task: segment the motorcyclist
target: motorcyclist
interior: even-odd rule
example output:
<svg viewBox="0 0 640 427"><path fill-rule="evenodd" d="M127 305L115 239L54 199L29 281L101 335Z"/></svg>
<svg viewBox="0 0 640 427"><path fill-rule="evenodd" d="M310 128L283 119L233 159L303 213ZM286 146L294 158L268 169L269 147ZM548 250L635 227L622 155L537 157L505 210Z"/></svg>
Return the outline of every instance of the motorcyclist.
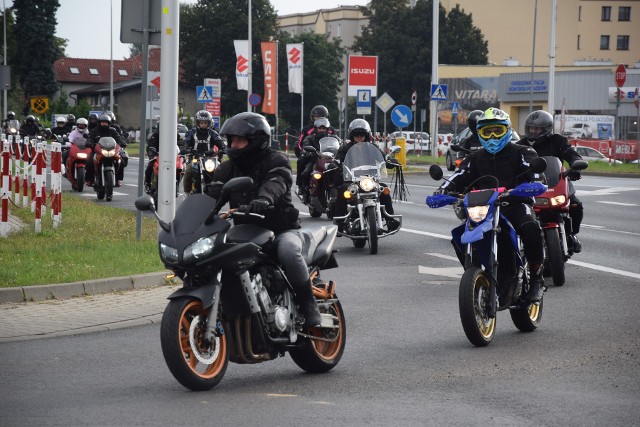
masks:
<svg viewBox="0 0 640 427"><path fill-rule="evenodd" d="M25 119L25 123L20 127L19 132L22 137L26 136L32 138L36 136L46 136L46 130L40 124L33 115L28 115Z"/></svg>
<svg viewBox="0 0 640 427"><path fill-rule="evenodd" d="M328 119L324 117L319 117L314 123L314 130L304 140L302 144L303 152L297 161L297 176L296 183L298 187L298 192L302 197L303 203L309 203L309 187L310 177L313 167L315 157L303 151L305 146L312 146L318 151L320 150L319 145L320 140L328 135L330 124Z"/></svg>
<svg viewBox="0 0 640 427"><path fill-rule="evenodd" d="M543 110L538 110L530 113L525 120L525 138L521 139L518 144L532 147L536 151L539 156L554 156L567 163L571 166L577 160L582 160L582 158L570 144L567 138L559 134L553 133L553 118L551 114ZM579 232L584 213L584 209L582 203L573 192L570 196L570 203L569 212L571 219L572 232L571 239L573 243L573 251L577 253L581 252L582 246L577 236ZM580 171L572 171L568 177L570 181L575 181L580 179L581 175ZM570 182L570 189L573 190L572 185Z"/></svg>
<svg viewBox="0 0 640 427"><path fill-rule="evenodd" d="M541 179L538 174L526 173L531 161L537 157L536 151L529 147L510 143L512 132L510 117L506 112L496 108L489 108L478 117L477 126L478 136L483 148L472 153L464 159L459 168L440 188L437 192L460 192L477 179L486 175L498 178L498 186L512 188L523 182ZM531 198L510 198L501 208L501 214L508 219L522 239L530 273L530 286L523 299L529 302L540 302L545 289L542 271L544 256L543 234L540 225L533 214ZM500 273L513 264L505 257L513 257L510 251L499 251ZM493 189L497 185L493 179L483 179L474 184L475 189ZM508 238L507 233L500 233L500 246ZM460 259L462 259L461 250L454 245ZM504 273L514 274L510 271Z"/></svg>
<svg viewBox="0 0 640 427"><path fill-rule="evenodd" d="M98 116L96 113L92 113L88 116L88 120L89 124L88 127L89 131L93 130L94 129L98 126Z"/></svg>
<svg viewBox="0 0 640 427"><path fill-rule="evenodd" d="M16 120L15 116L15 112L11 111L9 111L8 110L6 119L2 121L2 127L5 132L8 128L10 123L12 120Z"/></svg>
<svg viewBox="0 0 640 427"><path fill-rule="evenodd" d="M153 176L153 172L154 166L157 160L157 155L159 155L159 142L160 144L159 126L156 130L149 135L148 141L146 149L147 155L149 157L149 161L146 167L144 177L145 191L149 194L151 187L151 181ZM177 145L181 150L182 146L179 133L176 133L176 142Z"/></svg>
<svg viewBox="0 0 640 427"><path fill-rule="evenodd" d="M315 129L315 121L322 117L329 119L329 111L325 106L321 105L315 105L311 110L310 115L311 123L301 129L301 132L295 147L294 152L297 158L300 158L302 155L303 143L305 138L313 133ZM328 133L329 134L334 134L336 133L334 128L330 127Z"/></svg>
<svg viewBox="0 0 640 427"><path fill-rule="evenodd" d="M123 131L119 124L116 123L116 118L115 114L111 111L106 111L103 113L110 117L111 121L111 122L110 126L116 129L117 132L121 135L124 140L125 136Z"/></svg>
<svg viewBox="0 0 640 427"><path fill-rule="evenodd" d="M74 114L68 114L66 119L67 121L67 126L70 132L75 129L76 123L76 118Z"/></svg>
<svg viewBox="0 0 640 427"><path fill-rule="evenodd" d="M68 142L66 142L66 146L68 147L80 140L87 140L89 136L88 127L88 123L87 119L83 118L78 118L76 126L71 132L68 137ZM62 151L62 164L66 165L70 150L66 149Z"/></svg>
<svg viewBox="0 0 640 427"><path fill-rule="evenodd" d="M343 163L350 148L357 144L364 143L370 143L384 155L373 139L369 123L363 119L355 119L349 124L348 133L349 140L340 147L336 155L336 163ZM347 185L342 180L342 175L336 173L335 177L340 181L336 185L339 189L335 207L334 216L342 216L346 214L346 201L342 195L343 191L347 189ZM391 195L382 193L379 195L380 204L384 206L387 213L393 216L394 212ZM399 226L399 222L393 218L385 218L389 231L393 231ZM387 169L392 169L396 167L400 167L399 163L392 161L388 161L386 165ZM381 186L387 186L383 183L380 183Z"/></svg>
<svg viewBox="0 0 640 427"><path fill-rule="evenodd" d="M56 125L51 131L52 134L56 136L62 137L69 134L70 130L67 126L67 120L65 116L59 115L55 118Z"/></svg>
<svg viewBox="0 0 640 427"><path fill-rule="evenodd" d="M476 127L478 118L483 114L483 110L472 110L467 117L467 125L471 132L469 136L459 143L460 146L468 151L463 152L463 157L469 153L467 152L472 152L482 148L482 145L478 137Z"/></svg>
<svg viewBox="0 0 640 427"><path fill-rule="evenodd" d="M186 150L195 150L202 153L213 151L217 148L217 155L219 160L222 160L226 147L225 142L216 131L212 127L213 118L210 112L203 110L199 110L195 115L195 122L196 126L189 131L185 136L183 143ZM190 193L192 189L192 177L193 169L190 162L187 162L183 179L183 189L186 194ZM199 141L206 141L206 144L203 144Z"/></svg>
<svg viewBox="0 0 640 427"><path fill-rule="evenodd" d="M97 117L98 126L91 130L89 133L88 143L93 149L102 137L110 137L114 138L117 144L122 148L126 147L128 145L114 127L110 127L111 120L109 116L105 114L102 114ZM95 151L93 151L87 164L86 173L86 181L93 182L94 178L94 170L93 159L95 155ZM118 169L116 175L116 187L121 186L121 181L123 180L124 170L124 165L123 162Z"/></svg>
<svg viewBox="0 0 640 427"><path fill-rule="evenodd" d="M292 205L291 192L292 180L289 160L284 154L270 148L270 126L264 116L255 113L245 112L236 115L226 121L221 128L220 134L228 141L229 145L226 151L229 159L221 164L214 172L214 181L224 183L235 177L248 176L253 179L254 185L250 194L243 195L233 194L229 203L230 207L246 212L251 212L265 215L264 220L253 217L234 217L234 223L253 223L269 229L276 233L274 248L278 261L282 265L295 292L295 299L304 317L304 327L312 327L321 324L321 319L312 290L312 284L309 277L307 264L302 254L303 235L296 229L300 228L299 211ZM208 191L209 195L217 200L220 196L222 186L212 186Z"/></svg>

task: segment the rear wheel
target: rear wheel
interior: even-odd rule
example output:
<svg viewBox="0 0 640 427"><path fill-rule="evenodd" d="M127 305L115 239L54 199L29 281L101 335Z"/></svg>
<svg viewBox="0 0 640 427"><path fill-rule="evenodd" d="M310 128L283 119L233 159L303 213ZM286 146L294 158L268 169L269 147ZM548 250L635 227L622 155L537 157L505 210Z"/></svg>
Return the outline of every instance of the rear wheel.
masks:
<svg viewBox="0 0 640 427"><path fill-rule="evenodd" d="M227 343L225 334L216 338L211 343L204 339L208 310L204 309L201 301L185 298L176 300L171 300L164 311L161 324L161 345L164 357L169 369L178 382L187 388L195 391L208 390L217 385L223 377L228 366L229 356Z"/></svg>
<svg viewBox="0 0 640 427"><path fill-rule="evenodd" d="M366 208L366 214L368 226L368 239L370 254L377 254L378 250L378 231L376 213L375 206L370 206Z"/></svg>
<svg viewBox="0 0 640 427"><path fill-rule="evenodd" d="M311 217L316 218L320 217L322 214L322 212L314 209L313 206L309 206L308 209L309 209L309 213Z"/></svg>
<svg viewBox="0 0 640 427"><path fill-rule="evenodd" d="M357 248L362 248L366 245L367 241L364 239L354 239L353 241L352 239L353 246Z"/></svg>
<svg viewBox="0 0 640 427"><path fill-rule="evenodd" d="M544 230L544 234L547 251L547 256L549 260L548 265L554 285L559 286L563 286L565 282L565 262L558 230L559 229L553 228Z"/></svg>
<svg viewBox="0 0 640 427"><path fill-rule="evenodd" d="M531 332L537 329L542 318L543 304L543 299L538 303L534 303L514 309L510 309L510 314L513 322L517 329L523 332Z"/></svg>
<svg viewBox="0 0 640 427"><path fill-rule="evenodd" d="M491 342L495 334L496 316L489 317L490 303L490 278L486 276L484 271L475 267L466 269L461 279L459 290L459 308L462 325L466 336L473 345L481 347L486 346Z"/></svg>
<svg viewBox="0 0 640 427"><path fill-rule="evenodd" d="M451 154L448 152L447 151L446 158L446 163L447 169L448 171L452 171L455 170L455 166L454 161Z"/></svg>

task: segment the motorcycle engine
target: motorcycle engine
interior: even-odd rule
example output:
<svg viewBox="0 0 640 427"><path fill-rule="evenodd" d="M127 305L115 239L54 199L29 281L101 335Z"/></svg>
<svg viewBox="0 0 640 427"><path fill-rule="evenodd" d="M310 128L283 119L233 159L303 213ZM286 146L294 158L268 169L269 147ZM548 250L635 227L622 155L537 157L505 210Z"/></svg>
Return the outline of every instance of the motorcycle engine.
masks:
<svg viewBox="0 0 640 427"><path fill-rule="evenodd" d="M263 281L263 274L257 273L253 278L253 286L258 297L258 301L262 309L263 317L270 329L279 332L285 332L292 329L291 315L286 298L287 295L281 294L274 295L276 303L273 303L267 287L269 287L269 280ZM265 278L270 277L265 274Z"/></svg>

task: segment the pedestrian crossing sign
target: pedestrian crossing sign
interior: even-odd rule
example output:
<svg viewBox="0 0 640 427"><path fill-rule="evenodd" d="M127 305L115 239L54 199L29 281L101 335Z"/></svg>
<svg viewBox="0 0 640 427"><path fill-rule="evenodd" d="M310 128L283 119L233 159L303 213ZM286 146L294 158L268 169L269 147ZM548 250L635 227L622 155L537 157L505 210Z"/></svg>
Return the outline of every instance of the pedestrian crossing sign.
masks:
<svg viewBox="0 0 640 427"><path fill-rule="evenodd" d="M202 103L213 102L212 90L212 86L196 86L196 94L197 102Z"/></svg>
<svg viewBox="0 0 640 427"><path fill-rule="evenodd" d="M447 98L447 85L445 84L432 84L431 87L431 92L430 99L433 101L445 101Z"/></svg>

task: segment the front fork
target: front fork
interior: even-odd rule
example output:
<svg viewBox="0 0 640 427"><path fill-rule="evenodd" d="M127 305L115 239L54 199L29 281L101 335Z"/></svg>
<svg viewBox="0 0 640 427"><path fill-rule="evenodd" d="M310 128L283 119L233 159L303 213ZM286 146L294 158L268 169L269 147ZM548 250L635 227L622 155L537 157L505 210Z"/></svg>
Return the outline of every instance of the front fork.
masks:
<svg viewBox="0 0 640 427"><path fill-rule="evenodd" d="M213 342L216 336L220 336L225 333L221 323L217 322L217 317L219 309L221 285L221 276L222 272L220 269L216 275L216 279L214 285L214 291L212 297L212 302L210 310L206 320L206 327L204 337L208 342Z"/></svg>
<svg viewBox="0 0 640 427"><path fill-rule="evenodd" d="M358 203L357 205L360 224L360 229L365 231L365 225L367 222L364 217L364 213L369 206L374 206L375 208L377 224L380 225L382 224L382 218L380 209L380 205L378 199L370 198L363 198L362 203Z"/></svg>

